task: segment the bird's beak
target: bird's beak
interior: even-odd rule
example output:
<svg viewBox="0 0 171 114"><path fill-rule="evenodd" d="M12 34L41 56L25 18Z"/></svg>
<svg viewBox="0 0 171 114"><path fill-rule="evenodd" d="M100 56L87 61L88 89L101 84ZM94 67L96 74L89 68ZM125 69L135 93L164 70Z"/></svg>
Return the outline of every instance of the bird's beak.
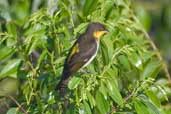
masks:
<svg viewBox="0 0 171 114"><path fill-rule="evenodd" d="M96 31L94 35L94 37L99 39L99 38L105 34L107 34L109 32L106 30L102 31Z"/></svg>
<svg viewBox="0 0 171 114"><path fill-rule="evenodd" d="M102 35L106 34L110 31L107 30L103 30L103 31L98 32Z"/></svg>
<svg viewBox="0 0 171 114"><path fill-rule="evenodd" d="M107 30L101 31L102 33L101 34L103 35L109 33L109 31Z"/></svg>

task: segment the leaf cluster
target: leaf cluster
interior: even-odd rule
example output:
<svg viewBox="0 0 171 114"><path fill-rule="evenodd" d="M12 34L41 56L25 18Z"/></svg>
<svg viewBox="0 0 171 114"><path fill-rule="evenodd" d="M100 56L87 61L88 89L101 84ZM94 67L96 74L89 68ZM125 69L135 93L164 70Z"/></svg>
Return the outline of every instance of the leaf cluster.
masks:
<svg viewBox="0 0 171 114"><path fill-rule="evenodd" d="M161 114L159 113L167 114L162 107L161 102L167 102L168 98L167 97L171 92L171 90L166 82L162 85L155 80L163 65L162 61L159 60L156 55L156 51L152 50L150 43L143 28L135 16L131 8L131 2L127 0L59 0L57 3L55 2L50 5L37 11L30 16L21 21L12 21L1 23L0 44L0 79L3 81L8 78L15 80L10 86L16 86L9 92L0 92L2 96L12 96L14 89L17 95L16 101L20 104L17 108L11 108L8 112L10 113L15 112L22 113L20 112L35 114L45 113L46 114L56 114L60 113L73 114L106 114L110 113L123 114L127 113L132 114ZM68 88L67 99L69 99L69 108L65 111L63 107L64 102L55 89L56 84L59 82L63 66L64 61L69 49L76 39L78 35L84 32L89 22L100 22L106 25L110 33L102 38L100 44L100 49L96 58L89 66L76 73L69 83ZM0 91L7 87L0 86ZM56 6L55 10L52 11L52 7ZM17 111L19 107L21 111Z"/></svg>

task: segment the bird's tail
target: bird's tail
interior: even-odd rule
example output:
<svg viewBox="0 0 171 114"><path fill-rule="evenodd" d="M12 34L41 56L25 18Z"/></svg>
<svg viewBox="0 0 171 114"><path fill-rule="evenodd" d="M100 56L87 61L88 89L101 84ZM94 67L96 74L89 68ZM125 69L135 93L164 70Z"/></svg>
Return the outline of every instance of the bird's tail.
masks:
<svg viewBox="0 0 171 114"><path fill-rule="evenodd" d="M70 74L68 73L63 73L60 81L57 85L56 88L57 91L59 91L60 95L63 95L61 96L65 95L67 86L69 81Z"/></svg>
<svg viewBox="0 0 171 114"><path fill-rule="evenodd" d="M66 88L67 86L68 85L64 82L66 81L61 79L60 81L56 86L56 90L60 90L59 91L62 89Z"/></svg>
<svg viewBox="0 0 171 114"><path fill-rule="evenodd" d="M66 97L65 94L66 96L67 87L68 79L65 79L64 81L63 77L58 84L57 83L56 89L59 93L60 97L64 100L64 108L67 109L69 101L70 100L68 100L64 97Z"/></svg>

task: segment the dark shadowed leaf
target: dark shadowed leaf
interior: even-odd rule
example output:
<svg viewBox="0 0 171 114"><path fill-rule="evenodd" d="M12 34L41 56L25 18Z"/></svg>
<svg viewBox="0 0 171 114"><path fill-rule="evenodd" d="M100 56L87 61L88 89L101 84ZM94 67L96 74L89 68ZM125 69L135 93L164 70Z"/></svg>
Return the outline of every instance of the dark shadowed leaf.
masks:
<svg viewBox="0 0 171 114"><path fill-rule="evenodd" d="M66 113L67 114L77 114L77 111L73 105L71 105L66 111L65 109Z"/></svg>

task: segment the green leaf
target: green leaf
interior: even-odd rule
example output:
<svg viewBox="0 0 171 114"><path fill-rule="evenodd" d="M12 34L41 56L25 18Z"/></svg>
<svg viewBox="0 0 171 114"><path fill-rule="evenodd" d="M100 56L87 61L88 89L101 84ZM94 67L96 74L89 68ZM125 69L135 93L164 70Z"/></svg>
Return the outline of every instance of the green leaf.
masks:
<svg viewBox="0 0 171 114"><path fill-rule="evenodd" d="M156 106L160 107L161 105L159 98L157 97L157 93L156 95L153 91L150 90L147 90L146 93L150 99Z"/></svg>
<svg viewBox="0 0 171 114"><path fill-rule="evenodd" d="M83 8L83 12L84 16L88 16L88 14L92 13L93 9L95 9L98 2L98 0L85 0L85 2Z"/></svg>
<svg viewBox="0 0 171 114"><path fill-rule="evenodd" d="M85 113L86 114L92 114L91 111L89 104L85 101L83 101L83 105Z"/></svg>
<svg viewBox="0 0 171 114"><path fill-rule="evenodd" d="M0 46L0 61L1 61L6 58L10 56L14 53L14 49L7 47Z"/></svg>
<svg viewBox="0 0 171 114"><path fill-rule="evenodd" d="M14 23L10 22L6 24L7 29L8 33L12 34L14 38L15 37L16 39L17 35L16 26L15 27Z"/></svg>
<svg viewBox="0 0 171 114"><path fill-rule="evenodd" d="M96 105L101 114L107 114L105 113L109 112L110 106L109 108L109 104L107 100L108 99L105 99L103 95L98 91L96 93Z"/></svg>
<svg viewBox="0 0 171 114"><path fill-rule="evenodd" d="M122 106L123 104L123 100L119 90L117 86L114 82L113 80L107 80L103 83L105 83L108 89L108 93L110 97L111 95L111 97L118 105Z"/></svg>
<svg viewBox="0 0 171 114"><path fill-rule="evenodd" d="M77 87L82 79L79 77L73 77L69 82L68 87L69 89L73 89L77 88Z"/></svg>
<svg viewBox="0 0 171 114"><path fill-rule="evenodd" d="M44 46L46 43L46 39L47 39L45 35L46 31L45 32L46 27L45 27L40 24L35 24L37 25L33 26L33 28L28 29L26 33L24 34L27 36L25 40L25 41L27 44L26 46L27 54L29 54L38 47L42 47L40 48L44 47Z"/></svg>
<svg viewBox="0 0 171 114"><path fill-rule="evenodd" d="M148 110L150 114L160 114L160 112L158 108L159 107L157 107L151 102L150 101L148 98L142 95L143 96L139 96L139 97L142 103L143 102L148 108Z"/></svg>
<svg viewBox="0 0 171 114"><path fill-rule="evenodd" d="M159 72L162 66L160 61L149 61L147 65L145 67L142 73L141 74L141 79L145 79L146 77L150 77L155 78Z"/></svg>
<svg viewBox="0 0 171 114"><path fill-rule="evenodd" d="M161 114L158 108L159 107L157 107L153 104L150 102L146 102L146 104L149 108L150 114Z"/></svg>
<svg viewBox="0 0 171 114"><path fill-rule="evenodd" d="M96 57L93 61L93 68L95 69L92 69L96 72L100 72L100 64L97 58ZM88 65L88 67L90 66L92 65Z"/></svg>
<svg viewBox="0 0 171 114"><path fill-rule="evenodd" d="M133 65L141 70L142 68L142 61L140 57L139 57L137 53L131 53L130 55L129 53L129 58L128 58L132 65Z"/></svg>
<svg viewBox="0 0 171 114"><path fill-rule="evenodd" d="M106 35L101 39L102 43L104 43L106 47L106 51L108 52L109 59L111 60L111 59L113 55L114 50L113 47L113 41L109 38L112 37L108 35L111 33L109 33ZM112 62L113 61L111 61L111 62Z"/></svg>
<svg viewBox="0 0 171 114"><path fill-rule="evenodd" d="M101 1L103 5L102 6L102 12L101 13L103 14L101 14L103 18L108 19L108 17L109 17L113 7L114 3L114 1L107 0L106 2L102 1Z"/></svg>
<svg viewBox="0 0 171 114"><path fill-rule="evenodd" d="M102 58L104 65L107 65L109 63L109 59L108 50L107 46L104 41L101 40L100 44L101 42L101 50L102 56L103 60Z"/></svg>
<svg viewBox="0 0 171 114"><path fill-rule="evenodd" d="M136 9L137 13L136 11L137 17L140 21L146 30L149 31L151 24L151 18L148 12L146 11L145 10L142 6L138 5L136 8L138 9Z"/></svg>
<svg viewBox="0 0 171 114"><path fill-rule="evenodd" d="M79 33L83 33L84 32L86 27L88 24L89 23L81 23L81 24L77 26L74 30L74 35L78 34Z"/></svg>
<svg viewBox="0 0 171 114"><path fill-rule="evenodd" d="M127 58L125 55L121 55L117 58L119 59L119 63L121 64L123 68L127 70L131 69L130 64L128 60L128 56Z"/></svg>
<svg viewBox="0 0 171 114"><path fill-rule="evenodd" d="M36 68L39 68L41 63L42 63L43 59L44 61L47 54L47 51L45 49L41 54L39 58L38 59L37 65Z"/></svg>
<svg viewBox="0 0 171 114"><path fill-rule="evenodd" d="M3 79L0 81L0 96L17 95L16 94L18 89L18 85L19 83L17 79L8 77Z"/></svg>
<svg viewBox="0 0 171 114"><path fill-rule="evenodd" d="M18 114L18 108L10 108L7 113L8 114Z"/></svg>
<svg viewBox="0 0 171 114"><path fill-rule="evenodd" d="M107 89L104 84L105 83L101 83L100 88L99 86L99 90L103 95L106 100L107 98L107 94L108 96L107 92L108 94Z"/></svg>
<svg viewBox="0 0 171 114"><path fill-rule="evenodd" d="M90 104L91 108L93 108L96 104L94 97L92 96L90 92L86 91L88 92L86 94Z"/></svg>
<svg viewBox="0 0 171 114"><path fill-rule="evenodd" d="M21 61L21 59L12 59L14 60L10 60L3 68L0 73L0 79L7 76L11 76L16 78L16 75L18 67Z"/></svg>
<svg viewBox="0 0 171 114"><path fill-rule="evenodd" d="M113 114L136 114L133 112L129 112L123 111L125 112L117 112Z"/></svg>
<svg viewBox="0 0 171 114"><path fill-rule="evenodd" d="M55 103L55 99L53 94L52 93L51 91L48 96L49 97L48 100L48 104L54 104Z"/></svg>
<svg viewBox="0 0 171 114"><path fill-rule="evenodd" d="M17 42L16 38L17 40L17 35L16 26L13 24L15 23L9 22L10 23L6 23L8 24L6 25L8 33L12 36L8 38L7 41L7 45L8 47L15 46L15 45Z"/></svg>
<svg viewBox="0 0 171 114"><path fill-rule="evenodd" d="M116 67L113 67L107 70L106 75L108 77L110 78L110 80L112 80L114 84L114 82L118 88L118 78L117 77L118 76L118 69ZM110 77L109 77L110 76Z"/></svg>
<svg viewBox="0 0 171 114"><path fill-rule="evenodd" d="M55 60L55 64L59 64L64 62L65 58L66 57L61 57Z"/></svg>
<svg viewBox="0 0 171 114"><path fill-rule="evenodd" d="M136 99L134 102L134 106L137 113L138 114L150 114L148 110L148 108L145 104L140 101L141 100Z"/></svg>

